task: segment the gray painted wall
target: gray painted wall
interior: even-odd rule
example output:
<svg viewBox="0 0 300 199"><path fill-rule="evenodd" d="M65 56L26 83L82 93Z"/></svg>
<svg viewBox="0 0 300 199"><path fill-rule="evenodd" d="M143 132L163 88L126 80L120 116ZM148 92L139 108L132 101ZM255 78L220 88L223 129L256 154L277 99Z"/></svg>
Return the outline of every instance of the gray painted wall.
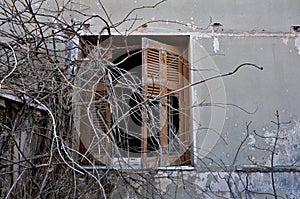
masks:
<svg viewBox="0 0 300 199"><path fill-rule="evenodd" d="M299 146L300 96L299 88L300 80L300 38L298 34L291 31L291 25L300 25L300 1L296 0L281 1L267 0L238 1L234 0L222 1L201 1L191 0L181 1L169 0L159 5L154 9L146 9L136 10L128 18L139 18L128 32L133 35L161 34L174 35L190 35L189 57L192 68L197 70L192 73L191 81L195 82L222 73L227 73L234 70L238 65L246 62L255 64L264 68L263 72L251 66L242 67L236 74L222 79L218 79L196 86L191 89L193 93L192 100L194 106L192 110L193 136L195 153L194 166L197 167L196 172L186 172L185 177L193 176L192 180L194 184L199 185L199 190L194 187L190 192L185 190L183 196L177 198L188 198L187 193L201 197L200 192L208 186L203 182L208 180L207 175L214 175L207 173L199 173L208 168L203 166L205 162L212 170L219 171L224 170L225 166L221 167L217 164L231 165L240 144L246 135L246 122L252 121L250 128L251 134L242 147L234 165L245 169L249 165L256 167L262 165L270 166L271 152L260 148L272 148L275 140L269 137L275 135L277 126L270 121L276 121L275 111L278 110L281 122L291 122L282 126L280 133L281 138L276 149L274 163L280 165L285 164L299 169ZM147 5L155 5L154 1L127 0L122 2L115 0L104 0L103 4L110 18L114 23L122 20L132 8ZM282 196L300 196L299 189L299 173L286 173L277 174L276 183L283 191ZM271 190L269 173L264 174L254 173L248 174L244 172L241 182L246 182L246 176L250 176L248 188L266 193ZM98 1L81 1L81 5L73 4L73 9L80 9L104 16L102 9ZM217 22L223 24L221 32L213 32L212 27L208 27L211 17L213 22ZM96 34L101 28L103 24L96 21L88 21L91 25L90 30ZM147 27L139 28L132 32L139 25L152 20L170 20L170 22L149 23ZM132 26L132 20L117 27L121 33ZM162 192L169 190L176 189L176 185L170 182L165 184ZM66 13L77 21L83 20L74 13ZM264 139L254 135L253 130L262 135L270 138ZM213 185L217 188L222 188L222 181ZM227 189L223 191L225 196L230 196ZM173 21L186 24L186 26L175 23L170 23ZM214 106L204 106L213 102ZM213 158L215 162L211 162L209 158Z"/></svg>
<svg viewBox="0 0 300 199"><path fill-rule="evenodd" d="M187 0L183 1L169 0L157 6L155 9L145 9L137 10L131 14L129 18L139 17L137 24L154 19L173 20L192 24L202 28L207 26L209 23L209 18L212 17L213 21L223 24L224 31L241 32L257 31L276 32L290 32L290 26L299 24L299 14L300 12L299 1L295 0L282 1L266 0L262 2L258 0L246 1L227 0L226 2L215 0L210 1L196 0ZM117 0L103 0L102 2L112 22L116 23L120 21L135 7L150 6L154 5L159 1L145 0L125 0L121 2ZM90 14L98 14L103 17L103 11L98 1L82 1L78 1L81 5L73 3L72 9L90 10ZM164 32L168 31L177 32L179 27L183 31L198 31L191 28L185 28L181 26L174 26L163 23L153 23L147 29L147 31L159 31ZM131 26L131 23L126 23L119 29L122 31ZM97 29L97 23L98 22L92 22L93 26ZM76 17L74 12L69 15ZM171 28L173 30L167 30L167 28ZM78 22L81 19L77 18Z"/></svg>

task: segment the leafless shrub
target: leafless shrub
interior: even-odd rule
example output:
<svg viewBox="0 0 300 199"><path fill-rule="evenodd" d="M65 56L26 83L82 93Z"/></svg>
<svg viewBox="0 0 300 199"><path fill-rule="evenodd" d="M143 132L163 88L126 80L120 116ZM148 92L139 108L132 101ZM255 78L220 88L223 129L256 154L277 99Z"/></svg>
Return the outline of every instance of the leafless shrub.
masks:
<svg viewBox="0 0 300 199"><path fill-rule="evenodd" d="M180 88L155 96L141 88L140 78L117 66L134 54L128 52L128 56L118 63L111 62L106 56L111 46L100 46L101 37L106 34L109 39L111 28L118 32L118 26L126 21L132 22L132 26L126 31L124 38L136 30L149 24L163 22L174 23L184 26L188 25L184 23L170 20L155 20L137 24L138 18L129 18L135 11L141 9L155 8L166 0L161 1L151 6L144 6L132 9L122 21L115 23L111 21L100 0L102 7L106 14L106 18L98 15L93 15L70 9L71 0L63 4L59 1L12 1L4 0L0 5L0 72L0 92L15 96L20 101L14 104L14 109L6 107L5 111L1 109L0 166L0 197L10 198L57 198L70 197L74 198L95 197L105 198L117 196L121 187L130 190L129 194L135 194L142 198L171 198L163 184L165 179L177 186L172 193L177 194L179 185L188 194L188 187L195 187L200 190L202 196L211 198L219 196L217 191L211 186L202 187L189 181L185 176L188 170L174 168L166 171L161 168L149 167L145 168L141 167L137 168L128 162L129 155L123 156L126 151L120 142L127 135L131 134L126 125L126 121L139 106L143 107L139 114L148 114L152 121L147 123L150 135L155 135L158 128L157 121L162 117L154 114L160 109L156 106L158 100L169 100L169 97L191 87L215 79L229 76L246 66L263 70L253 63L244 63L238 66L231 72L214 76L200 81L185 85ZM242 197L245 191L249 196L244 183L242 192L235 180L234 165L240 149L247 138L246 136L239 147L230 168L212 159L211 162L223 170L223 173L214 172L203 162L210 175L217 181L215 176L219 176L229 187L230 197ZM80 38L80 33L91 19L101 21L104 25L98 36L96 45L90 45ZM129 100L130 96L120 96L119 89L127 89L139 96L150 95L145 99L134 98L134 106L124 109L124 97ZM173 133L173 147L178 153L182 153L179 149L189 150L190 146L182 142L179 136ZM87 129L92 133L85 150L80 150L80 134L85 133ZM84 18L84 22L78 23L64 18L63 12L73 12ZM159 157L166 155L155 136L150 147L156 147L153 153ZM87 52L89 60L79 60L72 56L81 50ZM116 117L111 116L107 118L101 110L101 104L109 107L110 111L116 113ZM204 102L194 106L222 106L225 104L208 104ZM132 134L131 138L137 141L142 145L143 138ZM141 153L141 149L134 148L132 153ZM86 44L89 49L83 49L79 42ZM273 196L277 197L273 179ZM174 106L167 103L169 110L175 110ZM123 135L118 130L119 126L123 126ZM86 126L79 125L82 121L86 121ZM236 105L232 105L246 112L243 108ZM276 144L271 152L273 157ZM54 5L48 9L47 3ZM22 137L23 130L28 135ZM202 30L207 28L193 27ZM72 41L79 38L78 43ZM175 114L185 114L185 112L179 112ZM249 123L246 131L249 133ZM209 24L213 22L211 18ZM18 141L24 138L22 142Z"/></svg>

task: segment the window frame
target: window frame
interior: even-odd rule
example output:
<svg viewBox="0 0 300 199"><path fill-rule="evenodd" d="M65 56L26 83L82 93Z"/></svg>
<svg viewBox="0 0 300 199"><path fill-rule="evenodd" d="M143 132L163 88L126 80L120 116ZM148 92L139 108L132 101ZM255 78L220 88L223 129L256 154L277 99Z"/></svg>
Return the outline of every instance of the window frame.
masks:
<svg viewBox="0 0 300 199"><path fill-rule="evenodd" d="M186 133L187 137L183 138L183 142L187 142L189 143L185 146L189 148L186 153L179 157L177 156L171 157L172 159L170 162L170 157L164 157L163 160L164 162L158 165L155 165L156 168L169 167L167 166L174 167L180 167L181 165L179 164L172 165L172 163L180 162L182 157L183 161L185 161L188 163L182 165L184 166L192 166L192 159L190 150L191 150L193 146L190 142L190 130L192 125L190 121L191 113L190 109L185 114L189 115L187 116L181 116L179 117L184 118L184 122L181 122L189 125L189 129L184 129L189 132ZM151 160L144 154L147 154L147 146L145 141L142 141L142 153L141 157L142 161L141 166L142 164L142 168L146 168L151 167L154 165L150 166L148 164ZM180 104L183 101L190 102L190 88L186 88L188 89L184 89L184 93L188 93L189 94L183 96L179 101ZM188 64L189 60L188 58L189 54L185 51L183 55L182 56L186 62L187 66L185 70L189 73ZM185 46L185 50L186 48L189 53L190 49L190 43L189 45L190 38L187 39L188 43ZM160 44L159 48L165 47L170 48L170 45L161 43ZM164 136L163 141L163 146L165 146L168 141L166 136ZM155 162L159 162L156 156L153 161ZM179 131L182 130L182 125L179 125ZM166 103L167 98L166 97L163 103ZM188 83L190 82L189 75L188 76ZM163 94L167 94L168 90L163 93ZM180 147L180 151L183 151L182 147ZM144 35L142 36L149 37L149 35L148 35ZM174 47L172 50L177 51ZM112 52L109 52L108 55L112 54ZM162 37L159 35L155 37ZM143 44L143 41L141 41L141 44ZM184 84L185 87L188 84ZM162 117L160 118L164 117L166 116L160 116ZM179 135L180 139L181 141L181 135L180 137ZM144 49L141 50L144 52ZM165 161L168 159L168 162ZM143 66L144 68L144 64L143 62ZM180 107L183 105L179 105ZM112 36L115 37L117 36ZM144 121L144 116L143 119ZM144 128L143 126L142 129Z"/></svg>

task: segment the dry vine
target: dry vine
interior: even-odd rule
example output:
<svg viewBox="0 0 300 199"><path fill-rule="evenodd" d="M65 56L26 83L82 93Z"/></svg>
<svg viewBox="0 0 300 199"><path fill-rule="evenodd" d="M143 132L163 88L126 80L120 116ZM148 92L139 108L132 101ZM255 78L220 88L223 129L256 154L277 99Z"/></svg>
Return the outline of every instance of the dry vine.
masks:
<svg viewBox="0 0 300 199"><path fill-rule="evenodd" d="M152 9L167 1L163 0L153 5L134 8L125 17L122 21L113 24L100 0L101 5L106 14L106 18L71 9L72 0L63 4L57 0L51 2L26 0L20 1L11 1L5 0L0 3L0 63L1 79L0 84L1 92L10 95L17 96L21 102L16 105L6 105L5 114L1 115L0 186L0 197L10 198L62 198L66 197L77 198L89 196L104 198L108 198L115 188L120 183L141 197L168 197L164 191L157 188L156 183L162 178L166 178L185 187L192 183L183 177L183 171L175 170L163 175L157 168L135 169L123 159L114 162L114 157L119 157L124 152L120 150L120 141L123 135L113 136L108 136L116 132L117 127L125 124L124 130L126 135L130 134L125 122L141 103L147 110L158 111L155 102L196 85L215 79L233 75L241 68L247 66L262 70L262 68L250 63L244 63L238 66L231 72L214 76L185 86L176 90L143 101L135 98L135 106L123 111L124 100L115 86L117 82L121 89L128 89L143 95L140 85L140 79L118 66L133 54L126 57L118 63L113 63L105 57L111 46L100 46L104 32L109 39L111 29L118 32L118 26L126 21L132 21L132 26L124 33L128 35L140 28L152 23L167 22L185 26L189 25L179 21L153 20L137 25L138 18L129 18L136 10L145 9ZM83 39L79 41L89 47L89 61L80 61L73 57L72 51L87 51L72 41L80 38L80 32L85 28L87 20L101 20L104 24L103 28L99 33L96 45L89 46ZM75 111L84 110L89 125L94 133L94 141L87 148L85 152L80 151L76 132L82 133L80 127L76 126L82 118ZM230 188L231 197L242 196L244 192L250 196L245 184L244 190L239 192L232 177L234 170L234 164L246 137L240 145L232 163L229 168L211 159L214 164L226 171L227 177L223 177ZM113 123L110 127L99 111L95 119L94 108L100 103L109 105L112 112L118 112L117 117L113 118ZM83 22L69 21L63 17L63 12L75 12L83 18ZM103 153L107 160L105 167L99 167L99 161L90 155L96 152ZM109 96L104 96L95 91L100 82L104 84ZM208 187L204 190L198 186L206 197L214 197L216 193ZM149 134L155 134L157 117L153 114L153 121L148 124L148 128L154 130ZM174 148L178 149L178 145L184 145L174 133ZM103 144L105 139L114 150L113 156ZM193 106L222 106L227 104L208 104L204 102ZM28 135L23 144L19 139L24 130ZM105 127L105 132L97 123L100 119ZM203 160L198 159L205 165L209 172L213 173ZM162 150L157 150L157 156L162 156ZM127 169L120 169L120 165L126 164ZM272 151L272 158L276 147L276 142ZM247 124L247 137L249 132L249 124ZM75 102L71 100L75 92ZM273 196L277 197L275 187ZM232 105L246 112L243 108ZM175 108L168 104L170 110ZM75 125L72 119L75 114ZM196 26L195 29L204 30ZM50 9L48 3L53 5ZM280 123L277 120L278 129ZM209 25L213 22L211 18Z"/></svg>

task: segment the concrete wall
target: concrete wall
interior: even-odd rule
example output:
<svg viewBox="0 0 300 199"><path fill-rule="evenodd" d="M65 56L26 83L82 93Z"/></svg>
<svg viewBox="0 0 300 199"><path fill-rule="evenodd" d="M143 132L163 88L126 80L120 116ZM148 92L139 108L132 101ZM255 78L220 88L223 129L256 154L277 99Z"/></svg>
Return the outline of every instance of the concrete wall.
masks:
<svg viewBox="0 0 300 199"><path fill-rule="evenodd" d="M191 0L181 1L169 0L160 4L154 9L147 8L134 11L127 19L139 18L133 25L131 20L116 27L123 34L125 30L132 35L190 35L190 50L189 55L191 66L194 70L191 76L191 81L196 82L212 76L231 72L242 63L252 63L264 68L262 71L252 66L244 66L231 76L207 82L192 88L192 132L195 152L194 157L194 164L196 171L184 173L184 179L192 176L194 187L190 192L185 191L184 196L176 198L188 198L187 193L202 198L202 194L209 188L205 185L208 175L215 175L220 177L219 173L200 173L209 169L222 173L235 164L235 168L243 168L240 182L248 182L247 189L264 193L273 193L270 181L270 171L262 174L252 171L262 171L262 166L279 165L285 165L297 173L290 173L283 168L284 173L276 173L275 183L283 192L278 191L280 195L287 198L300 197L299 186L299 132L300 108L298 104L300 100L299 86L300 82L300 34L292 31L291 26L300 24L300 2L296 0L281 1L267 0L237 1L233 0L223 1L207 1ZM103 5L112 22L116 23L122 21L129 11L137 7L156 4L152 1L130 0L121 1L113 0L103 0ZM74 9L80 9L93 14L105 15L98 1L81 1L81 5L73 3ZM270 121L276 121L275 111L278 110L280 122L289 122L281 125L278 143L272 158L272 153L278 126ZM89 22L91 32L96 33L100 31L103 24L95 20ZM216 190L222 190L222 196L231 197L228 190L222 189L222 181L215 180L214 186ZM166 188L161 190L178 190L178 185L170 183L165 184ZM246 122L252 122L249 129L250 134L248 139L240 146L247 133L246 128ZM210 26L210 16L213 23L219 23L223 25L217 30ZM68 13L77 21L85 20L74 13ZM149 22L147 26L139 27L142 23ZM253 130L265 138L254 135ZM263 197L273 197L270 195L256 195ZM150 22L156 20L165 20L162 22ZM256 168L249 173L249 168ZM246 186L241 186L244 191ZM172 194L170 198L176 197ZM235 156L239 149L239 154Z"/></svg>
<svg viewBox="0 0 300 199"><path fill-rule="evenodd" d="M202 28L206 27L209 23L210 17L212 17L213 22L218 22L222 24L225 32L247 32L254 31L277 32L290 32L290 25L299 25L298 19L300 10L298 0L278 1L267 0L263 2L258 0L248 1L239 1L231 0L224 2L214 0L209 2L201 0L188 0L182 1L168 0L159 5L154 9L149 8L137 10L130 15L130 19L137 17L139 19L136 23L136 25L152 20L172 20L190 24ZM119 22L134 8L145 6L154 6L159 1L143 0L126 0L121 2L116 0L102 0L103 5L111 19L111 21L115 23ZM170 24L162 23L153 23L144 31L163 32L198 32L197 29L181 27L180 25L175 27ZM81 0L79 4L71 4L73 9L81 9L83 12L89 10L89 14L97 14L101 16L105 16L101 7L98 1L85 1ZM131 26L131 23L128 22L117 28L121 31ZM95 29L99 28L98 21L91 22ZM74 12L69 15L74 16L79 21L78 15Z"/></svg>

